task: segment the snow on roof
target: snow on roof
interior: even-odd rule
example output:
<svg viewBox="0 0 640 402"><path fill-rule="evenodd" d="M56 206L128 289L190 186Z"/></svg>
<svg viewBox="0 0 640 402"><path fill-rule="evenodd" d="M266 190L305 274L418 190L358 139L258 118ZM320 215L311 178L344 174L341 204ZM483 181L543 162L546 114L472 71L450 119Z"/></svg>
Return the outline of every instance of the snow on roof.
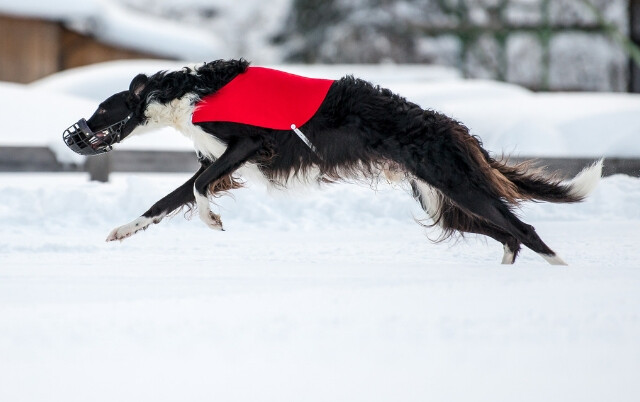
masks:
<svg viewBox="0 0 640 402"><path fill-rule="evenodd" d="M179 59L207 60L219 58L224 54L226 48L223 43L207 31L176 23L168 20L149 16L107 0L86 0L82 1L60 0L55 1L43 0L0 0L0 13L26 17L60 21L72 29L95 36L105 43Z"/></svg>

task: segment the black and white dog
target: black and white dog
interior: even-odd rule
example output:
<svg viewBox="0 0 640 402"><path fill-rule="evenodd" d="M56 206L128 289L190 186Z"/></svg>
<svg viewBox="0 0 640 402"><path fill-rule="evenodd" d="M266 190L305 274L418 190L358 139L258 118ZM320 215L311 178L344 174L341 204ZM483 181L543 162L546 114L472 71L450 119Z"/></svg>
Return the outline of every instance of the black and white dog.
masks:
<svg viewBox="0 0 640 402"><path fill-rule="evenodd" d="M273 185L284 188L293 181L317 182L385 176L388 180L408 182L415 198L445 237L455 234L473 233L490 236L504 245L503 263L514 263L522 243L553 264L565 264L538 236L533 227L522 222L512 212L521 201L534 200L564 203L581 201L595 188L601 176L602 160L585 169L571 181L565 182L530 167L529 163L510 165L489 155L480 142L464 125L438 112L425 110L388 90L350 76L335 81L310 79L249 65L245 60L219 60L194 67L171 72L162 71L150 76L140 74L133 79L129 89L109 97L88 120L82 119L64 132L64 139L68 146L81 154L90 155L106 152L129 135L161 126L173 126L193 141L201 166L192 178L156 203L139 218L112 231L106 241L125 239L186 205L196 205L200 219L212 229L224 230L220 217L210 210L208 195L242 186L233 174L255 173Z"/></svg>

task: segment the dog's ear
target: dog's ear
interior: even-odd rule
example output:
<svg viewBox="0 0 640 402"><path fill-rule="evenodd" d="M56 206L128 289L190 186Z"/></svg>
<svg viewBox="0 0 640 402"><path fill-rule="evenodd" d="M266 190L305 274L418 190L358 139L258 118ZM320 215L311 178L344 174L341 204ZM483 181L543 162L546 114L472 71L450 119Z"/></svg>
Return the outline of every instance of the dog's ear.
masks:
<svg viewBox="0 0 640 402"><path fill-rule="evenodd" d="M130 94L134 97L139 100L142 92L144 89L148 81L148 77L144 74L138 74L131 82L129 90Z"/></svg>

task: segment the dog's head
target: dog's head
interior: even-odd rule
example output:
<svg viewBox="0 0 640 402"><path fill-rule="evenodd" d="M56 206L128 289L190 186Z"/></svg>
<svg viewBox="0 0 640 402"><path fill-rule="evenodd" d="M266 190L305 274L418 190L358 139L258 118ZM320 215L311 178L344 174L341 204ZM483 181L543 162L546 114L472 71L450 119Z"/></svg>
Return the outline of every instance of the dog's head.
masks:
<svg viewBox="0 0 640 402"><path fill-rule="evenodd" d="M178 71L161 71L148 77L141 73L133 79L128 90L115 94L101 103L96 111L88 120L82 119L63 132L63 139L69 148L82 155L97 155L112 150L113 145L123 140L139 127L149 127L148 108L151 104L166 105L189 94L193 95L188 101L195 102L204 96L214 93L248 68L249 64L246 60L216 60L194 68L186 67Z"/></svg>
<svg viewBox="0 0 640 402"><path fill-rule="evenodd" d="M129 90L116 93L101 103L98 108L88 120L82 119L63 132L63 139L68 147L78 154L90 156L112 151L113 144L118 143L131 134L135 128L145 123L143 92L148 81L148 77L142 73L132 80Z"/></svg>

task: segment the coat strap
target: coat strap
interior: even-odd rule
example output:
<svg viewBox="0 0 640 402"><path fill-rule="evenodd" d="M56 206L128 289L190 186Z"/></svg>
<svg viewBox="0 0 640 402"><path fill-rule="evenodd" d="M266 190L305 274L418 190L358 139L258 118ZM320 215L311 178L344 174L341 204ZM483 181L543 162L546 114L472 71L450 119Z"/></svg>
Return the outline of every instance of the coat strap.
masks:
<svg viewBox="0 0 640 402"><path fill-rule="evenodd" d="M294 132L320 159L322 159L316 148L311 142L302 132L302 131L297 128L295 124L291 124L291 128Z"/></svg>

